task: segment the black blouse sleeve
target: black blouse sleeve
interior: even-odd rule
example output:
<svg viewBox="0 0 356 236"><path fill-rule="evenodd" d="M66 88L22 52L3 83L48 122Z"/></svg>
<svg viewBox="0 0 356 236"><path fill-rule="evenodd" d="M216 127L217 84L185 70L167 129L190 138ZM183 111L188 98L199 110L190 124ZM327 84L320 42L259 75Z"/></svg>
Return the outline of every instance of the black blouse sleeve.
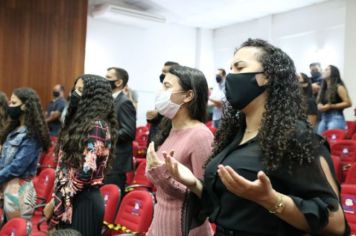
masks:
<svg viewBox="0 0 356 236"><path fill-rule="evenodd" d="M336 211L340 207L338 196L341 192L335 193L327 179L326 175L323 170L321 164L321 158L325 159L335 182L338 184L328 148L322 140L315 135L313 142L313 144L316 149L316 156L314 160L308 163L295 167L292 172L284 171L283 176L280 176L286 186L288 186L288 194L292 199L298 208L304 215L309 225L312 234L316 234L322 230L328 223L329 215L329 211ZM303 133L302 129L299 138L299 140L303 140Z"/></svg>

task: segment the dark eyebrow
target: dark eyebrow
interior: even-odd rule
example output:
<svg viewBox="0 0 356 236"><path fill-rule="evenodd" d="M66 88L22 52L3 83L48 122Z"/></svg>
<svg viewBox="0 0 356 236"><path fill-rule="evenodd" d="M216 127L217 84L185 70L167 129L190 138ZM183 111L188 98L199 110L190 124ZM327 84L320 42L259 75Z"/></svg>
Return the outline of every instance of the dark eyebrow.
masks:
<svg viewBox="0 0 356 236"><path fill-rule="evenodd" d="M234 65L235 67L244 66L246 65L246 62L244 61L238 61L234 63Z"/></svg>

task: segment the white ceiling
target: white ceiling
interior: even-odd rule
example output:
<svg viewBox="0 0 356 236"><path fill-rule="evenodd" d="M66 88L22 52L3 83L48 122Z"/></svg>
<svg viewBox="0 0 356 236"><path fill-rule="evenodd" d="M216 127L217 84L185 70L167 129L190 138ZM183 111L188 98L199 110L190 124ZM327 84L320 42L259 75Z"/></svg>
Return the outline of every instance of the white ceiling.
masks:
<svg viewBox="0 0 356 236"><path fill-rule="evenodd" d="M159 15L166 17L167 22L197 27L208 28L213 29L236 23L250 20L273 14L284 12L311 5L326 1L327 0L89 0L89 4L91 5L103 3L108 3L126 7Z"/></svg>

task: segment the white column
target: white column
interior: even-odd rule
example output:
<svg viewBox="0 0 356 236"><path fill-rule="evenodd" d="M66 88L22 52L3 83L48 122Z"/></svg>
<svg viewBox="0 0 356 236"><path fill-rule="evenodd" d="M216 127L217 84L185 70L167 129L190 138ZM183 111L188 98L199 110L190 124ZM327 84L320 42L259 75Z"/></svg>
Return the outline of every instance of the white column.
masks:
<svg viewBox="0 0 356 236"><path fill-rule="evenodd" d="M347 109L344 111L347 120L355 120L354 111L353 111L356 106L356 42L356 13L355 15L356 9L356 0L346 0L346 8L345 31L345 39L344 62L344 74L343 79L346 85L353 104L352 108Z"/></svg>

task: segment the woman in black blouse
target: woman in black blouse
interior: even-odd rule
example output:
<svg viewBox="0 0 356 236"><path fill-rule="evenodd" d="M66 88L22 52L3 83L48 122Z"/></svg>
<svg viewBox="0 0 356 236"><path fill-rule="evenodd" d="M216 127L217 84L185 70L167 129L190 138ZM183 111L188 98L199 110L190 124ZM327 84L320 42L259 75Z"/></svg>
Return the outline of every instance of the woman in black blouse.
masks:
<svg viewBox="0 0 356 236"><path fill-rule="evenodd" d="M337 183L328 150L323 143L313 133L312 128L307 122L293 60L281 50L263 40L249 39L235 52L232 65L232 73L226 77L226 96L228 103L224 112L222 125L216 136L212 158L207 164L203 183L194 177L189 170L179 163L170 154L165 154L167 168L175 179L184 184L194 193L201 198L202 212L217 225L217 236L233 235L245 236L260 235L302 235L306 233L328 235L348 235L349 230L339 203L339 187Z"/></svg>

